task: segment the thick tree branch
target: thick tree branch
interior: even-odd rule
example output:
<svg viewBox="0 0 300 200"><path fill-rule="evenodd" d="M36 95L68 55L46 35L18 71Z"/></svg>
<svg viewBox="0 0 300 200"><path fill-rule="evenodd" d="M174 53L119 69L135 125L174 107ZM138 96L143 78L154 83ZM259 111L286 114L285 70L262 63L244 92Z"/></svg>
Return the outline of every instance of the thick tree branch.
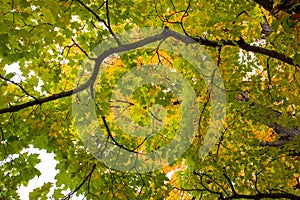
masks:
<svg viewBox="0 0 300 200"><path fill-rule="evenodd" d="M260 193L252 195L236 194L231 195L233 196L223 197L225 198L220 198L220 200L224 200L239 199L252 199L256 200L269 198L270 199L287 199L296 200L300 200L300 196L294 194L282 192L283 193L273 193L269 192L271 193Z"/></svg>
<svg viewBox="0 0 300 200"><path fill-rule="evenodd" d="M276 15L279 11L283 11L291 15L295 15L291 18L297 19L299 18L300 10L300 5L299 1L295 0L281 0L279 4L275 7L273 8L272 13L274 15Z"/></svg>
<svg viewBox="0 0 300 200"><path fill-rule="evenodd" d="M249 110L255 110L255 115L247 115L249 119L251 119L258 122L266 125L274 130L275 132L279 137L279 139L275 141L271 142L261 142L262 147L263 146L281 146L285 144L290 141L294 141L296 137L300 135L300 131L297 126L288 127L282 126L282 125L277 122L282 114L282 113L276 110L270 109L272 108L267 108L254 102L251 102ZM249 97L248 96L245 92L242 92L240 96L235 98L237 99L235 100L242 102L246 102L250 101Z"/></svg>
<svg viewBox="0 0 300 200"><path fill-rule="evenodd" d="M248 199L256 199L254 200L261 199L269 198L273 199L284 198L296 200L294 199L300 199L300 196L299 196L289 193L284 192L280 193L271 193L273 192L267 193L263 193L259 192L256 194L252 195L238 194L235 189L230 178L225 174L227 173L223 173L223 175L229 183L232 195L230 196L218 198L223 200L236 199L241 199L239 198Z"/></svg>
<svg viewBox="0 0 300 200"><path fill-rule="evenodd" d="M113 54L132 50L146 45L158 41L163 40L169 37L172 37L184 43L188 44L192 44L197 42L205 46L211 47L234 46L239 47L247 51L251 51L257 53L270 56L270 57L275 58L291 65L298 66L300 65L295 65L293 59L286 56L273 50L269 50L264 48L253 46L247 43L241 38L239 40L235 41L226 40L216 41L209 40L198 37L194 38L188 37L168 29L164 29L162 33L149 37L133 43L118 46L107 50L100 55L95 59L96 63L95 64L93 73L90 79L85 83L71 90L62 92L46 97L38 99L18 105L14 105L7 108L0 109L0 114L14 112L33 106L38 105L72 95L82 91L92 85L96 79L102 62L104 59Z"/></svg>
<svg viewBox="0 0 300 200"><path fill-rule="evenodd" d="M269 12L274 16L281 11L283 11L293 16L290 18L294 20L299 19L300 13L299 14L300 9L300 5L298 1L286 0L281 0L277 6L275 8L274 5L274 1L272 0L253 0L262 7Z"/></svg>
<svg viewBox="0 0 300 200"><path fill-rule="evenodd" d="M273 0L254 0L255 2L261 6L266 10L270 12L272 11L274 2Z"/></svg>
<svg viewBox="0 0 300 200"><path fill-rule="evenodd" d="M249 52L250 51L254 53L258 53L264 55L277 59L285 63L295 66L300 67L298 64L295 64L293 59L289 57L282 53L276 52L278 51L271 50L264 48L256 46L253 46L249 44L241 37L240 36L239 40L224 40L216 41L205 39L201 37L193 37L193 39L197 41L202 45L212 47L232 46L240 47L242 49Z"/></svg>
<svg viewBox="0 0 300 200"><path fill-rule="evenodd" d="M176 36L184 42L187 42L187 37L171 31L167 31L167 29L161 33L145 39L143 39L134 43L123 45L113 48L111 48L107 50L97 57L95 64L93 73L89 80L85 83L71 90L62 92L46 97L27 102L19 105L14 105L7 108L4 108L0 109L0 114L15 112L33 106L37 105L41 105L41 104L59 99L73 95L84 90L93 84L97 77L100 67L100 65L105 58L113 54L138 48L148 44L151 43L164 39L173 35ZM188 40L191 42L192 40L193 39Z"/></svg>
<svg viewBox="0 0 300 200"><path fill-rule="evenodd" d="M270 199L283 199L300 200L300 196L291 193L285 192L270 192L266 193L258 192L255 194L251 195L241 194L237 193L232 182L228 176L224 173L223 174L225 178L228 182L230 184L231 194L228 192L219 184L207 174L205 173L201 173L194 171L193 173L198 176L199 176L200 180L200 183L204 189L200 189L197 191L206 191L210 193L211 194L215 194L219 196L218 200L222 200L241 199L252 199L256 200L269 198ZM222 188L223 192L220 192L214 191L208 188L204 182L203 180L203 176L210 177L210 180ZM225 194L222 193L224 192Z"/></svg>
<svg viewBox="0 0 300 200"><path fill-rule="evenodd" d="M268 126L273 129L276 133L276 134L280 136L280 137L277 141L271 142L262 142L261 145L264 146L281 146L287 143L287 142L295 140L295 139L299 134L300 136L300 130L295 126L290 127L285 127L275 122L271 122L273 123L269 123Z"/></svg>

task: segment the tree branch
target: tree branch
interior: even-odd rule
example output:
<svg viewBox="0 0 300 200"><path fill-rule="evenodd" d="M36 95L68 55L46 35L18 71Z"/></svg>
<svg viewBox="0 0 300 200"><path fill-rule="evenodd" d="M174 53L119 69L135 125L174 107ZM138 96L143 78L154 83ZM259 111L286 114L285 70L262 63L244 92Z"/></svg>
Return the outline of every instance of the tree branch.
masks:
<svg viewBox="0 0 300 200"><path fill-rule="evenodd" d="M300 65L294 63L294 60L291 58L282 53L276 52L278 51L271 50L264 48L256 46L253 46L249 44L241 37L240 36L239 40L224 40L216 41L205 39L201 37L193 37L194 40L198 42L202 45L212 47L232 46L240 47L242 49L249 52L250 51L254 53L258 53L264 55L277 59L285 63L295 66L300 67Z"/></svg>
<svg viewBox="0 0 300 200"><path fill-rule="evenodd" d="M260 193L252 195L237 194L233 194L232 196L225 197L220 199L224 200L239 199L243 198L244 199L252 199L256 200L269 198L270 199L280 199L278 198L287 199L296 200L300 200L300 196L290 193L284 193L286 192L278 193L274 193L270 192L272 193Z"/></svg>
<svg viewBox="0 0 300 200"><path fill-rule="evenodd" d="M118 44L119 45L121 45L121 43L117 37L115 35L111 28L110 24L109 15L108 4L108 0L106 0L105 5L106 3L106 15L108 22L107 22L99 17L99 15L98 15L90 8L80 0L75 0L80 4L86 9L100 22L102 22L109 31L110 33L114 38Z"/></svg>
<svg viewBox="0 0 300 200"><path fill-rule="evenodd" d="M15 82L0 75L0 78L8 82L9 82L14 85L18 86L26 95L31 97L36 100L37 98L27 92L20 84Z"/></svg>
<svg viewBox="0 0 300 200"><path fill-rule="evenodd" d="M110 34L112 35L118 44L119 45L121 45L121 43L117 37L115 35L111 27L110 20L109 11L109 7L108 0L105 1L106 7L106 11L107 25L109 29Z"/></svg>
<svg viewBox="0 0 300 200"><path fill-rule="evenodd" d="M232 182L225 172L224 171L223 175L226 179L229 184L231 190L234 195L238 194L237 193L235 190L235 189Z"/></svg>
<svg viewBox="0 0 300 200"><path fill-rule="evenodd" d="M244 41L241 37L238 41L228 41L223 40L219 41L215 41L204 39L200 37L193 38L185 36L179 33L166 29L165 28L163 32L155 35L130 44L121 45L117 47L111 48L105 51L95 59L95 64L93 73L89 80L85 83L71 90L62 92L46 97L27 102L19 105L15 105L5 108L0 109L0 114L14 112L36 105L40 105L47 102L70 96L77 93L82 91L92 85L96 79L102 62L104 59L113 54L132 50L146 45L158 41L163 40L169 37L172 37L184 43L188 44L199 43L202 45L210 47L235 46L239 47L247 51L251 51L257 53L270 56L277 59L289 64L299 67L299 65L294 64L293 59L286 56L273 50L270 50L259 47L252 46Z"/></svg>
<svg viewBox="0 0 300 200"><path fill-rule="evenodd" d="M223 187L211 178L209 179L212 181L220 187L222 188L222 190L226 193L214 191L210 189L204 184L203 179L204 176L210 177L208 174L204 173L199 173L195 171L193 173L196 175L200 177L200 183L204 189L198 190L201 191L206 191L210 193L211 194L215 194L219 196L218 200L222 200L241 199L251 199L256 200L268 198L271 199L278 199L282 198L294 200L300 200L300 196L291 193L285 192L275 192L263 193L259 192L253 195L240 194L236 192L232 183L229 177L224 173L223 174L228 182L229 182L232 195L229 195ZM226 195L226 197L223 196Z"/></svg>
<svg viewBox="0 0 300 200"><path fill-rule="evenodd" d="M161 33L156 35L136 42L131 44L124 45L114 48L109 49L97 57L93 73L90 79L85 83L71 90L62 92L46 97L27 102L19 105L14 105L7 108L4 108L0 109L0 114L15 112L33 106L38 105L55 100L70 96L77 93L82 91L92 85L96 79L100 68L100 65L105 58L115 53L131 50L148 44L171 36L169 33L168 35L166 31L164 31Z"/></svg>
<svg viewBox="0 0 300 200"><path fill-rule="evenodd" d="M265 107L254 102L250 102L250 110L257 110L254 115L251 114L247 115L249 119L253 120L268 126L268 127L272 128L279 137L279 139L275 141L271 142L261 142L261 146L281 146L287 143L287 142L295 140L295 139L299 134L300 136L300 131L297 126L287 127L281 125L277 122L280 117L282 113L276 110L270 109L272 108ZM246 102L250 101L249 97L248 96L245 92L242 92L240 97L236 97L236 100L242 102Z"/></svg>
<svg viewBox="0 0 300 200"><path fill-rule="evenodd" d="M272 11L274 2L273 0L254 0L255 2L261 6L266 10L270 12Z"/></svg>
<svg viewBox="0 0 300 200"><path fill-rule="evenodd" d="M121 148L126 150L135 154L139 154L140 153L128 148L121 144L116 141L111 132L109 128L106 120L104 116L103 116L101 117L104 124L109 137L111 138L115 145L116 145Z"/></svg>
<svg viewBox="0 0 300 200"><path fill-rule="evenodd" d="M94 171L96 167L96 164L94 164L91 171L90 172L81 183L80 185L71 192L67 194L67 195L62 198L62 200L64 200L68 199L82 187L89 178L90 178Z"/></svg>

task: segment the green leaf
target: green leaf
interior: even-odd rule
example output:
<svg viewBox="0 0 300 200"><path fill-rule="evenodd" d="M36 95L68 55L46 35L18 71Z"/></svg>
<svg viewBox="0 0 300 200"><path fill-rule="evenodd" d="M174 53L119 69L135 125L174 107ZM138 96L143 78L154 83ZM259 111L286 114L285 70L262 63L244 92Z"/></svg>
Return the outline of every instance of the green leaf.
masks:
<svg viewBox="0 0 300 200"><path fill-rule="evenodd" d="M49 193L51 186L52 188L52 183L49 182L45 184L41 187L34 189L31 193L30 191L29 198L32 199L47 199L46 195Z"/></svg>
<svg viewBox="0 0 300 200"><path fill-rule="evenodd" d="M5 76L6 79L10 79L16 75L14 74L16 73L12 72L6 75Z"/></svg>
<svg viewBox="0 0 300 200"><path fill-rule="evenodd" d="M6 72L7 66L18 61L23 78L20 88L2 79L0 85L0 199L18 199L18 186L27 184L41 172L35 167L40 163L39 154L21 153L27 147L32 145L55 155L56 164L55 184L48 183L30 193L30 199L45 199L52 185L54 190L51 199L61 199L65 190L78 190L70 199L82 193L86 199L219 199L221 192L224 199L230 199L236 193L246 197L258 195L257 189L268 196L269 192L276 191L280 196L288 194L300 195L295 187L299 178L299 140L290 141L280 147L260 147L261 141L272 142L280 138L278 132L284 130L291 132L300 129L300 84L300 70L285 62L284 58L293 58L295 66L300 64L299 43L299 28L289 12L275 17L261 8L269 2L244 0L234 1L230 0L182 1L124 0L110 1L88 0L77 1L67 0L60 1L54 0L2 0L0 6L0 74L11 80L16 74ZM147 66L163 65L174 73L182 75L195 93L199 108L190 114L186 113L192 93L187 92L187 87L164 73L147 73L150 83L144 83L145 78L130 76L121 84L125 86L122 90L114 87L128 71ZM199 128L190 136L191 144L183 155L177 155L176 150L184 148L181 142L188 141L189 127L183 120L183 113L187 114L184 120L188 121L195 113L200 113L200 118L189 122ZM147 38L139 36L142 27L166 27L178 33L168 37L159 29L156 36L149 31ZM102 161L104 157L113 164L120 158L125 167L131 159L136 161L130 170L116 169ZM91 56L102 62L98 74L93 58L85 66L86 55L101 43L105 45ZM140 172L138 167L144 165L152 169L153 163L144 157L148 154L162 167L153 172ZM271 25L273 30L264 43L261 39L262 25L266 18ZM137 125L148 129L144 137L134 136L128 131L137 130ZM73 115L73 106L80 101L85 103L79 109L84 115ZM198 43L176 41L184 35L194 37ZM227 103L218 102L219 91L226 91ZM226 120L218 119L220 107L226 107ZM156 74L163 83L155 83L150 76ZM78 119L84 125L80 130L73 121ZM240 101L243 92L248 95L249 101ZM41 91L36 89L40 79L44 82ZM112 94L116 94L121 97L112 103ZM134 151L130 159L123 155ZM222 80L226 88L217 87ZM144 45L150 39L155 42L150 45ZM93 102L90 97L93 91L96 96ZM122 99L125 93L131 95L128 99ZM126 52L127 47L140 47ZM117 44L114 37L121 39L121 44ZM122 130L121 124L127 126L129 130ZM199 49L189 49L199 43ZM169 181L165 175L174 174ZM107 121L107 128L102 119L103 115ZM128 109L128 116L120 115ZM135 44L128 40L133 35ZM110 26L110 31L104 26L104 22ZM298 5L291 5L290 9L296 9ZM94 150L97 155L93 156L90 150ZM93 104L92 109L88 108L89 103ZM97 118L91 123L91 116ZM177 134L181 134L182 138L176 138ZM19 158L11 158L15 153ZM230 186L230 181L234 187L234 192ZM121 32L126 38L119 37ZM124 120L117 124L117 119ZM177 88L179 93L171 90ZM123 32L132 29L131 33ZM243 38L246 43L238 39ZM177 53L171 52L180 49Z"/></svg>
<svg viewBox="0 0 300 200"><path fill-rule="evenodd" d="M298 65L300 65L300 54L295 54L294 59L294 63Z"/></svg>
<svg viewBox="0 0 300 200"><path fill-rule="evenodd" d="M55 23L55 19L52 14L50 10L51 9L43 8L41 11L41 12L43 15L43 21L46 23L54 24Z"/></svg>

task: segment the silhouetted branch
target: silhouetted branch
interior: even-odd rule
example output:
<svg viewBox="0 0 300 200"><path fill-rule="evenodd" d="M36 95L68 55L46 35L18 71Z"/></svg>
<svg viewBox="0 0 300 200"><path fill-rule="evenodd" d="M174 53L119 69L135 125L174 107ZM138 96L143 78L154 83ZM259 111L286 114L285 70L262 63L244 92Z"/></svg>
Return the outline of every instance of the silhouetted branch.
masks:
<svg viewBox="0 0 300 200"><path fill-rule="evenodd" d="M270 12L272 11L274 2L273 0L254 0L255 2L261 6L266 10Z"/></svg>
<svg viewBox="0 0 300 200"><path fill-rule="evenodd" d="M249 109L252 110L259 110L259 112L255 111L255 115L247 115L249 119L256 121L268 126L268 127L272 128L279 137L279 139L275 141L269 142L261 142L261 146L281 146L287 143L287 142L295 140L295 139L299 134L300 136L300 131L297 126L288 127L282 126L277 120L281 117L282 113L276 110L274 110L270 108L265 107L254 102L251 102L250 105ZM240 95L235 98L237 101L242 102L246 102L251 101L246 93L246 92L242 92Z"/></svg>
<svg viewBox="0 0 300 200"><path fill-rule="evenodd" d="M92 175L96 167L96 164L94 164L91 171L90 172L81 183L80 185L71 192L67 194L67 195L62 198L62 200L70 199L71 196L79 190Z"/></svg>
<svg viewBox="0 0 300 200"><path fill-rule="evenodd" d="M75 0L80 4L86 9L100 22L102 22L109 31L110 33L114 38L119 45L121 45L120 41L119 40L115 35L110 26L109 18L108 1L105 2L106 6L106 15L108 22L107 22L99 17L99 15L98 15L90 8L80 0Z"/></svg>
<svg viewBox="0 0 300 200"><path fill-rule="evenodd" d="M218 199L223 200L240 199L251 199L255 200L266 199L266 198L271 199L287 199L296 200L300 200L300 196L294 194L282 192L283 193L277 192L279 193L273 193L269 192L271 193L260 193L252 195L236 194L235 194L231 196L220 198Z"/></svg>
<svg viewBox="0 0 300 200"><path fill-rule="evenodd" d="M201 191L201 192L205 191L211 194L215 194L219 196L219 200L243 199L250 199L257 200L269 198L270 199L283 199L300 200L300 196L295 194L289 193L284 191L280 192L272 192L264 193L258 192L255 194L250 195L244 194L240 194L236 191L232 182L228 176L224 173L223 174L225 178L229 183L231 191L232 194L227 193L226 190L211 177L208 174L194 171L195 175L199 176L200 180L200 183L204 189L198 188L200 189L188 189L184 191ZM203 181L203 177L205 177L205 176L209 178L209 180L213 182L223 189L222 190L226 193L218 192L214 191L208 188Z"/></svg>
<svg viewBox="0 0 300 200"><path fill-rule="evenodd" d="M241 36L239 39L240 40L224 40L216 41L205 39L202 37L193 37L193 39L197 41L202 45L212 47L232 46L240 47L242 49L249 52L257 53L271 57L281 61L288 64L295 66L300 67L298 64L295 64L293 59L289 57L282 53L276 52L278 51L271 50L264 48L256 46L253 46L246 42L245 41Z"/></svg>
<svg viewBox="0 0 300 200"><path fill-rule="evenodd" d="M37 100L37 98L27 92L20 84L15 82L0 75L0 78L6 81L11 83L11 84L15 85L21 89L25 94L31 97L36 100Z"/></svg>
<svg viewBox="0 0 300 200"><path fill-rule="evenodd" d="M46 97L38 99L18 105L14 105L7 108L0 109L0 114L14 112L36 105L40 105L44 103L72 95L82 91L92 85L96 79L102 62L104 59L113 54L132 50L146 45L158 41L163 40L169 37L172 37L184 43L188 44L199 43L202 45L211 47L234 46L240 47L245 50L270 56L270 57L275 58L289 64L300 67L298 65L294 64L294 60L284 55L273 50L269 50L264 48L253 46L247 43L241 38L237 41L223 40L219 41L215 41L204 39L200 37L193 38L185 36L179 33L172 31L168 29L164 29L164 31L160 33L155 35L138 41L133 43L121 45L117 47L111 48L105 51L95 59L95 64L93 73L89 80L85 83L71 90L62 92Z"/></svg>

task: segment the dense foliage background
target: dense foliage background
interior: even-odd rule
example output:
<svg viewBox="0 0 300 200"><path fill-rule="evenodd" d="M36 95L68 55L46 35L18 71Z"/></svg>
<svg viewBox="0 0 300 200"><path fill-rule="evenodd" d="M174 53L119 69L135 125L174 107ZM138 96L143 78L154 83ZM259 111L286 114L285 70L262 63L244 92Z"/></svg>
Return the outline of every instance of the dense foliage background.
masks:
<svg viewBox="0 0 300 200"><path fill-rule="evenodd" d="M41 173L35 167L40 161L37 154L20 152L31 145L37 148L53 152L57 161L56 183L47 183L30 194L31 199L69 199L76 194L82 194L87 199L277 199L300 199L300 174L299 170L300 142L300 103L299 99L300 85L300 30L300 6L298 0L221 0L179 0L59 0L2 0L0 7L0 95L0 129L1 145L0 150L1 170L0 199L19 199L17 189L22 185L27 185L28 181ZM209 88L189 63L182 61L178 55L173 55L158 48L150 50L134 50L120 56L113 54L102 65L106 66L105 76L95 89L95 99L98 107L97 114L102 128L107 132L108 140L119 148L135 151L149 152L157 150L171 141L177 129L180 117L180 104L172 94L161 91L167 89L161 86L146 85L135 92L132 97L130 111L136 123L142 126L149 123L149 107L154 103L159 103L168 109L167 127L161 133L145 142L129 137L112 122L109 99L114 85L123 74L134 66L162 63L180 72L191 82L198 97L200 118L198 131L189 149L175 162L159 170L143 173L134 171L124 172L109 168L88 152L84 146L75 127L72 112L72 102L76 101L76 94L94 84L94 76L97 72L96 67L92 69L91 77L87 77L85 84L77 81L78 74L87 56L96 46L110 37L114 38L116 48L123 48L117 36L127 30L137 30L142 27L155 27L177 32L192 38L202 46L213 59L223 79L226 91L227 102L226 117L220 139L206 157L199 158L198 152L209 124L211 109ZM20 67L21 75L8 71L14 66ZM55 188L54 194L47 197L50 188ZM163 42L164 37L157 37L155 42ZM18 158L10 159L12 154L21 154ZM61 192L68 189L72 191L66 195ZM165 175L173 173L170 179Z"/></svg>

